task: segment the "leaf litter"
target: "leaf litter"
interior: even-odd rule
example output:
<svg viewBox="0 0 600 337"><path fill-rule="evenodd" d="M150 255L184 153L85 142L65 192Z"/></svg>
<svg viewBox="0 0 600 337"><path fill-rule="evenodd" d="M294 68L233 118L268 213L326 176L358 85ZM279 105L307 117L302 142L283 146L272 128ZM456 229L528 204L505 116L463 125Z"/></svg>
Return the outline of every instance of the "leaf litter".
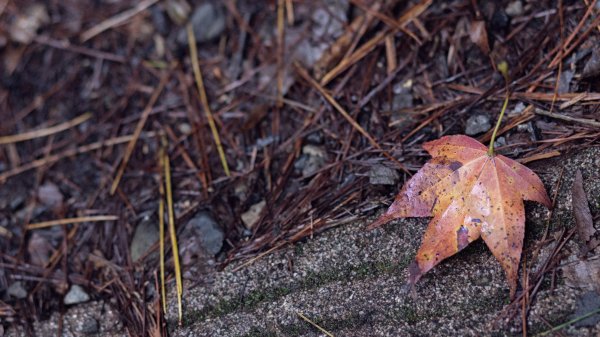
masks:
<svg viewBox="0 0 600 337"><path fill-rule="evenodd" d="M196 9L182 10L171 23L165 10L175 1L114 2L97 5L93 11L78 2L44 4L46 13L62 18L48 23L41 19L22 42L9 32L35 1L0 1L4 32L0 32L0 52L4 60L0 136L35 134L24 142L4 144L0 149L0 264L0 289L18 279L33 300L0 302L0 315L35 316L58 309L62 292L54 290L53 283L81 284L94 300L113 301L130 335L152 334L163 318L155 308L157 289L150 289L159 259L151 253L132 265L127 252L138 214L156 207L159 191L151 176L157 135L165 130L170 135L177 231L199 211L210 209L226 234L224 247L217 257L221 267L238 260L256 259L328 229L370 215L391 189L369 183L368 169L382 163L381 151L359 134L361 129L394 158L384 165L399 173L403 166L413 173L421 164L420 143L443 135L463 132L462 123L475 111L494 111L503 88L489 60L506 59L511 66L513 100L525 106L500 129L506 143L501 150L505 155L531 161L571 148L597 144L597 52L598 18L589 2L557 6L549 2L512 11L511 20L494 25L496 15L503 12L502 4L469 2L435 3L430 1L361 3L353 0L349 5L325 9L322 2L281 1L289 18L284 30L274 26L282 7L251 1L202 2L226 7L224 35L200 44L198 55L210 105L232 176L227 178L193 81L193 67L188 50L176 47L179 27ZM310 176L300 175L293 167L314 132L323 133L319 146L329 155L326 163ZM59 213L47 212L20 217L37 202L31 196L44 181L53 181L65 196ZM338 33L313 39L314 13L327 13L326 21L340 27ZM137 144L114 196L107 192L117 168L127 152L127 143ZM43 136L34 131L62 124L89 110L93 118L78 126ZM262 199L269 205L249 230L240 216ZM161 74L173 61L177 63L155 105L148 102ZM394 85L411 80L410 91L389 109L382 108L394 100ZM564 82L558 66L573 73L567 93L554 93L555 82ZM292 68L297 60L318 85L302 81ZM35 261L25 247L50 255L47 261ZM481 30L474 43L467 28L475 19ZM115 215L120 221L91 221L96 213ZM278 83L282 76L295 81L287 91ZM519 131L518 125L534 120L533 131ZM44 237L52 246L36 243L32 230ZM309 63L297 55L305 51L316 58ZM56 228L52 231L30 226L29 221ZM192 278L202 284L207 277L203 270ZM462 231L459 237L466 243L473 233ZM486 33L489 47L477 47ZM86 219L81 223L63 223L71 219ZM182 246L194 244L182 235ZM147 118L140 134L135 127ZM273 140L262 146L257 139ZM351 118L339 118L343 110ZM539 109L551 114L532 114ZM328 99L325 105L316 92ZM550 262L545 273L556 265ZM335 112L331 105L344 108Z"/></svg>

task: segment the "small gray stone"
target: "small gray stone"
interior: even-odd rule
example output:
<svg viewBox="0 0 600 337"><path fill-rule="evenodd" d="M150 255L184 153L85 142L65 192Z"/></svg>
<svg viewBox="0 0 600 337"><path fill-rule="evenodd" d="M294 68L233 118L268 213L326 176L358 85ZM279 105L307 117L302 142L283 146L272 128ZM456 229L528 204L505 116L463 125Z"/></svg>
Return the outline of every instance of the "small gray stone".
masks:
<svg viewBox="0 0 600 337"><path fill-rule="evenodd" d="M89 301L90 297L84 290L81 286L77 285L73 285L65 296L64 299L64 303L65 305L69 305L83 303Z"/></svg>
<svg viewBox="0 0 600 337"><path fill-rule="evenodd" d="M517 17L523 15L524 10L523 6L522 1L514 1L510 3L509 3L505 9L506 14L511 17Z"/></svg>
<svg viewBox="0 0 600 337"><path fill-rule="evenodd" d="M507 145L506 138L502 136L499 136L494 143L494 147L497 148Z"/></svg>
<svg viewBox="0 0 600 337"><path fill-rule="evenodd" d="M327 157L325 150L322 147L308 144L302 148L302 155L298 158L294 164L294 168L299 171L301 171L303 176L309 176L313 174L319 170L325 165Z"/></svg>
<svg viewBox="0 0 600 337"><path fill-rule="evenodd" d="M198 212L196 216L189 220L188 224L198 235L202 247L211 255L216 255L222 248L225 235L222 229L213 217L207 212Z"/></svg>
<svg viewBox="0 0 600 337"><path fill-rule="evenodd" d="M566 70L561 72L560 77L558 89L558 94L562 94L570 92L570 83L574 76L574 72L570 70Z"/></svg>
<svg viewBox="0 0 600 337"><path fill-rule="evenodd" d="M135 262L140 259L153 244L159 240L159 234L158 230L157 221L154 217L147 215L142 220L137 226L130 246L130 252L132 261Z"/></svg>
<svg viewBox="0 0 600 337"><path fill-rule="evenodd" d="M600 48L598 48L593 51L591 56L585 65L582 73L582 77L587 78L595 77L596 76L600 74Z"/></svg>
<svg viewBox="0 0 600 337"><path fill-rule="evenodd" d="M23 11L23 15L19 15L12 23L8 29L11 39L16 42L24 44L30 44L37 34L37 31L44 25L50 22L50 17L44 4L39 3L35 3Z"/></svg>
<svg viewBox="0 0 600 337"><path fill-rule="evenodd" d="M92 317L85 317L79 328L79 332L85 335L93 335L98 333L100 328L98 320Z"/></svg>
<svg viewBox="0 0 600 337"><path fill-rule="evenodd" d="M396 185L400 177L396 170L395 170L383 165L376 165L370 168L369 174L369 182L374 185Z"/></svg>
<svg viewBox="0 0 600 337"><path fill-rule="evenodd" d="M600 295L594 291L590 291L583 294L577 299L577 308L575 312L571 318L574 319L585 315L599 308L600 306ZM579 321L574 324L577 327L594 326L600 322L600 312L585 319Z"/></svg>
<svg viewBox="0 0 600 337"><path fill-rule="evenodd" d="M59 207L62 205L64 198L58 186L51 182L46 182L38 188L37 195L39 201L44 205L50 208L54 208Z"/></svg>
<svg viewBox="0 0 600 337"><path fill-rule="evenodd" d="M198 43L202 43L210 41L221 35L225 29L226 25L226 17L224 11L216 4L212 2L205 2L195 8L190 18L196 40ZM177 36L177 42L182 45L187 45L187 33L185 29L181 29Z"/></svg>
<svg viewBox="0 0 600 337"><path fill-rule="evenodd" d="M22 282L14 282L8 287L7 291L8 295L12 296L18 299L22 299L27 297L27 291L23 286Z"/></svg>
<svg viewBox="0 0 600 337"><path fill-rule="evenodd" d="M393 97L392 104L392 108L394 112L401 109L409 108L413 106L413 97L412 93L403 93L401 94L397 94Z"/></svg>
<svg viewBox="0 0 600 337"><path fill-rule="evenodd" d="M311 156L313 156L325 158L326 156L324 149L318 146L309 145L305 145L302 149L302 153Z"/></svg>
<svg viewBox="0 0 600 337"><path fill-rule="evenodd" d="M318 145L322 144L323 142L323 133L320 131L316 131L306 136L306 139L307 143Z"/></svg>
<svg viewBox="0 0 600 337"><path fill-rule="evenodd" d="M344 25L347 20L347 14L349 6L349 1L337 1L323 1L323 6L319 6L313 11L311 16L312 22L311 29L315 37L320 38L327 36L338 37L342 35L344 31Z"/></svg>
<svg viewBox="0 0 600 337"><path fill-rule="evenodd" d="M519 115L526 109L526 105L522 102L518 102L512 109L507 111L507 116L515 116Z"/></svg>
<svg viewBox="0 0 600 337"><path fill-rule="evenodd" d="M468 135L474 135L488 131L491 128L490 119L487 115L479 114L481 115L476 115L472 116L467 119L466 124L465 133Z"/></svg>
<svg viewBox="0 0 600 337"><path fill-rule="evenodd" d="M248 229L250 229L259 221L260 217L261 214L266 205L266 202L267 201L263 200L251 206L248 211L244 212L245 213L241 214L241 219Z"/></svg>

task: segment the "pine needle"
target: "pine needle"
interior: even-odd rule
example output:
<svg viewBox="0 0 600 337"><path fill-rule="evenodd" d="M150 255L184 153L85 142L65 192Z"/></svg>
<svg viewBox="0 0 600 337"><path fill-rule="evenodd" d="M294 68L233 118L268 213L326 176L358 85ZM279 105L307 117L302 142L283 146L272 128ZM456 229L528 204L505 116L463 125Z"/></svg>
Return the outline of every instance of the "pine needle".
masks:
<svg viewBox="0 0 600 337"><path fill-rule="evenodd" d="M14 135L0 137L0 145L20 142L33 139L47 136L61 132L71 128L86 121L92 117L91 113L87 112L69 121L50 127L42 129L35 130Z"/></svg>
<svg viewBox="0 0 600 337"><path fill-rule="evenodd" d="M91 28L87 30L81 34L81 42L84 42L105 31L112 28L123 24L136 15L140 13L149 7L158 2L158 0L146 0L140 2L134 7L130 9L124 11L110 18L103 21Z"/></svg>
<svg viewBox="0 0 600 337"><path fill-rule="evenodd" d="M297 312L297 315L307 322L309 323L318 329L325 334L330 337L334 337L334 335L318 325L305 316L300 312Z"/></svg>
<svg viewBox="0 0 600 337"><path fill-rule="evenodd" d="M140 119L137 124L133 134L133 137L126 147L125 153L114 180L111 186L110 195L114 195L115 192L118 186L128 162L135 148L135 146L151 111L165 86L169 77L166 71L161 77L158 87L153 92L151 97L143 111Z"/></svg>
<svg viewBox="0 0 600 337"><path fill-rule="evenodd" d="M92 216L71 218L67 218L55 220L46 221L27 225L27 230L39 229L44 228L60 225L72 224L88 222L114 221L118 220L118 217L113 215L101 215L99 216Z"/></svg>
<svg viewBox="0 0 600 337"><path fill-rule="evenodd" d="M230 172L225 155L210 106L208 100L199 64L195 36L192 25L188 23L187 28L188 41L190 52L190 56L195 79L195 80L202 105L211 130L214 141L216 145L223 168L225 172L226 176L230 177Z"/></svg>
<svg viewBox="0 0 600 337"><path fill-rule="evenodd" d="M171 180L170 163L167 151L163 151L164 174L166 191L167 201L168 223L174 263L176 281L177 297L178 303L179 325L182 325L182 294L183 290L182 287L181 268L179 258L177 239L175 227L173 203ZM167 146L167 139L163 136L162 140L163 146L166 150Z"/></svg>
<svg viewBox="0 0 600 337"><path fill-rule="evenodd" d="M165 247L164 232L165 234L164 225L164 211L165 205L164 201L165 195L162 170L164 170L164 157L166 152L166 148L161 145L159 152L159 165L161 172L159 183L159 192L160 196L159 203L159 243L160 265L160 272L161 292L163 311L166 315L167 311L166 293L165 284Z"/></svg>

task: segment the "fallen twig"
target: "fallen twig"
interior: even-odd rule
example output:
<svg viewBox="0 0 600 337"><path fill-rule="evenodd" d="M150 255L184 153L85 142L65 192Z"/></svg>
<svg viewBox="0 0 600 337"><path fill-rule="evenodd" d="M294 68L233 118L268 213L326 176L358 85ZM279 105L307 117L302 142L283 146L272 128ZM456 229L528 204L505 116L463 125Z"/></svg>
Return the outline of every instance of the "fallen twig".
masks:
<svg viewBox="0 0 600 337"><path fill-rule="evenodd" d="M553 118L560 119L566 121L582 124L596 128L600 128L600 121L597 121L592 119L573 117L566 115L561 114L547 111L540 109L535 109L535 113L540 115L547 116Z"/></svg>

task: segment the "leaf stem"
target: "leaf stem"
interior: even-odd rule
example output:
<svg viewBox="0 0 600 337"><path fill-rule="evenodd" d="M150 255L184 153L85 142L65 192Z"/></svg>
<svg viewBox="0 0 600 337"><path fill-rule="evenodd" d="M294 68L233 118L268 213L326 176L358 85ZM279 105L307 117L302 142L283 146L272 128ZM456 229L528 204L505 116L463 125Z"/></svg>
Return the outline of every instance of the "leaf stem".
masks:
<svg viewBox="0 0 600 337"><path fill-rule="evenodd" d="M499 117L491 137L488 153L489 157L494 155L494 144L496 137L498 131L505 112L507 107L510 96L509 85L509 80L508 63L505 61L503 61L498 64L497 69L500 71L504 78L506 87L506 97L503 104Z"/></svg>
<svg viewBox="0 0 600 337"><path fill-rule="evenodd" d="M495 139L505 112L507 107L510 96L510 91L509 93L507 89L507 94L499 117L491 137L488 153L489 157L494 155L494 145Z"/></svg>

